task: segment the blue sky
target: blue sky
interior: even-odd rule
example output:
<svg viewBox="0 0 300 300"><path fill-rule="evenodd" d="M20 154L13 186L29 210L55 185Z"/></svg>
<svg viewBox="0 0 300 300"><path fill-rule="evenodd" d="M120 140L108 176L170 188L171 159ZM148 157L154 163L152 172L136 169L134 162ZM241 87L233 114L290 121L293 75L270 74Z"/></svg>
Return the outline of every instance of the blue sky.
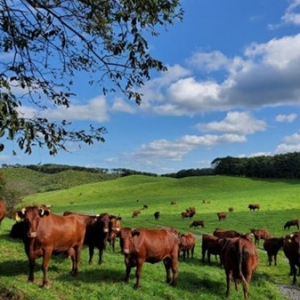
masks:
<svg viewBox="0 0 300 300"><path fill-rule="evenodd" d="M166 31L162 29L160 37L149 40L149 51L168 66L168 72L154 75L151 81L147 82L142 90L144 97L140 106L126 99L120 94L111 94L105 97L101 93L101 89L84 83L86 78L76 78L75 95L70 108L66 110L49 107L45 114L49 119L56 120L66 119L72 122L74 128L88 128L89 124L106 127L108 132L105 136L106 142L90 146L69 144L69 152L60 152L55 156L49 156L46 149L37 149L29 156L19 151L15 141L6 141L6 150L0 153L0 164L24 164L52 163L105 168L125 168L160 174L175 172L184 169L209 167L214 158L230 156L239 157L261 155L272 155L300 150L299 112L300 94L300 0L183 0L182 4L185 14L182 22L177 22ZM27 114L33 113L36 108L22 107ZM17 150L18 155L12 156L11 149Z"/></svg>

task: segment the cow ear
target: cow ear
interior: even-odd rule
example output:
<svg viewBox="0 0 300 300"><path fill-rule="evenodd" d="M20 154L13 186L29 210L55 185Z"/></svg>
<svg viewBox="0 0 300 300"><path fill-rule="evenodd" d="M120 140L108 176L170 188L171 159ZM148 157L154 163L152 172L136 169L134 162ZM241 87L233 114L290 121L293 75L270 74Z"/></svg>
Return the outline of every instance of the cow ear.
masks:
<svg viewBox="0 0 300 300"><path fill-rule="evenodd" d="M140 236L140 232L136 230L135 230L133 231L132 232L132 237L136 237Z"/></svg>
<svg viewBox="0 0 300 300"><path fill-rule="evenodd" d="M47 216L50 214L50 209L47 209L40 207L38 210L40 217Z"/></svg>

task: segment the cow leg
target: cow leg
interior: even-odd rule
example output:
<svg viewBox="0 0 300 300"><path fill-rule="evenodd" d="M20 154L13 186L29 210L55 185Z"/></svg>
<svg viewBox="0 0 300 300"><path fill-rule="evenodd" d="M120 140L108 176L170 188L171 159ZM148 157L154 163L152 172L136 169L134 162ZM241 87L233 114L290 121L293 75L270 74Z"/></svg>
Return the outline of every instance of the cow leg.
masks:
<svg viewBox="0 0 300 300"><path fill-rule="evenodd" d="M115 239L114 237L111 241L112 251L114 254L115 250Z"/></svg>
<svg viewBox="0 0 300 300"><path fill-rule="evenodd" d="M35 263L35 259L33 258L29 258L29 275L28 280L29 282L33 282L34 280L34 273Z"/></svg>
<svg viewBox="0 0 300 300"><path fill-rule="evenodd" d="M293 263L292 268L293 282L291 283L296 284L296 281L297 271L296 267Z"/></svg>
<svg viewBox="0 0 300 300"><path fill-rule="evenodd" d="M230 293L230 285L232 278L232 272L230 271L226 271L226 283L227 287L226 292L225 294L227 298L228 297Z"/></svg>
<svg viewBox="0 0 300 300"><path fill-rule="evenodd" d="M92 261L94 253L94 246L93 245L89 245L89 264L92 264Z"/></svg>
<svg viewBox="0 0 300 300"><path fill-rule="evenodd" d="M136 282L134 286L135 290L136 289L140 287L140 281L142 269L144 261L143 259L138 259L136 270Z"/></svg>
<svg viewBox="0 0 300 300"><path fill-rule="evenodd" d="M274 254L274 265L277 266L277 254L278 253Z"/></svg>
<svg viewBox="0 0 300 300"><path fill-rule="evenodd" d="M99 258L98 263L99 265L102 264L103 249L103 247L100 247L99 250Z"/></svg>
<svg viewBox="0 0 300 300"><path fill-rule="evenodd" d="M77 247L73 250L75 250L75 252L74 256L72 260L73 264L72 270L72 274L75 278L77 276L78 272L78 265L80 258L81 250L82 249Z"/></svg>
<svg viewBox="0 0 300 300"><path fill-rule="evenodd" d="M43 276L43 280L42 287L49 287L48 272L48 268L50 259L52 252L52 250L46 250L44 253L42 266Z"/></svg>
<svg viewBox="0 0 300 300"><path fill-rule="evenodd" d="M194 256L194 246L191 250L191 258L195 257Z"/></svg>
<svg viewBox="0 0 300 300"><path fill-rule="evenodd" d="M164 260L163 261L165 267L166 273L166 283L171 283L171 269L172 265L171 264L171 260L168 258Z"/></svg>
<svg viewBox="0 0 300 300"><path fill-rule="evenodd" d="M270 267L272 264L272 255L270 255L272 254L268 255L268 263Z"/></svg>
<svg viewBox="0 0 300 300"><path fill-rule="evenodd" d="M202 263L204 263L206 250L207 249L203 249L202 247Z"/></svg>
<svg viewBox="0 0 300 300"><path fill-rule="evenodd" d="M129 261L128 258L125 258L126 271L125 272L125 278L124 280L127 284L129 280L129 276L131 271L131 266Z"/></svg>

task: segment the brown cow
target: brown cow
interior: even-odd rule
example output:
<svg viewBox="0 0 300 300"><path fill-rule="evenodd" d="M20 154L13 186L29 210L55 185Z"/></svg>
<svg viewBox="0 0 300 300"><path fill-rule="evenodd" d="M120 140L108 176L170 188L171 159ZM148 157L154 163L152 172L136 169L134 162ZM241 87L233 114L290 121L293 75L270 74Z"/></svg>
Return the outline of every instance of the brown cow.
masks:
<svg viewBox="0 0 300 300"><path fill-rule="evenodd" d="M177 202L173 200L173 201L170 202L171 205L175 205Z"/></svg>
<svg viewBox="0 0 300 300"><path fill-rule="evenodd" d="M136 282L134 287L137 288L140 286L140 279L142 268L144 262L155 263L163 261L166 272L166 282L174 286L177 286L178 270L178 256L179 242L177 230L164 228L165 229L137 229L133 230L129 228L122 228L120 232L120 242L121 250L124 255L126 268L125 282L128 282L132 267L136 267ZM174 277L171 280L171 269Z"/></svg>
<svg viewBox="0 0 300 300"><path fill-rule="evenodd" d="M229 212L233 212L234 210L234 208L233 207L229 207L228 210Z"/></svg>
<svg viewBox="0 0 300 300"><path fill-rule="evenodd" d="M180 256L180 252L184 253L183 254L183 259L189 258L190 254L190 250L191 252L191 258L193 258L195 246L195 243L196 239L194 234L190 233L185 233L187 234L183 234L179 235L179 251L178 256Z"/></svg>
<svg viewBox="0 0 300 300"><path fill-rule="evenodd" d="M229 238L224 240L224 245L221 251L221 262L223 263L225 271L227 287L226 291L226 295L228 298L230 291L230 284L232 279L234 279L236 291L238 287L238 281L241 280L243 285L244 298L247 299L249 295L249 286L253 273L256 269L258 265L258 254L255 245L248 240L243 238Z"/></svg>
<svg viewBox="0 0 300 300"><path fill-rule="evenodd" d="M281 247L283 247L284 239L283 237L277 238L279 237L271 237L273 238L269 238L265 239L264 244L263 246L265 251L267 252L268 258L268 263L270 267L272 264L273 256L274 258L274 265L277 265L277 254Z"/></svg>
<svg viewBox="0 0 300 300"><path fill-rule="evenodd" d="M226 212L218 212L217 215L220 222L222 219L225 220L227 215Z"/></svg>
<svg viewBox="0 0 300 300"><path fill-rule="evenodd" d="M216 228L213 233L213 235L219 238L228 238L241 237L242 235L242 234L234 230L229 230L218 228Z"/></svg>
<svg viewBox="0 0 300 300"><path fill-rule="evenodd" d="M267 228L262 228L264 229L250 229L250 232L253 233L255 241L255 244L259 245L260 239L263 239L264 240L271 237Z"/></svg>
<svg viewBox="0 0 300 300"><path fill-rule="evenodd" d="M73 215L77 216L86 226L86 230L84 242L85 245L88 245L89 249L89 264L93 264L92 263L94 252L94 247L98 248L99 254L98 264L102 264L103 253L106 248L107 241L109 236L109 229L110 215L106 213L103 213L99 215L89 215L73 212L64 212L63 216Z"/></svg>
<svg viewBox="0 0 300 300"><path fill-rule="evenodd" d="M0 226L2 222L6 215L6 208L5 203L3 199L0 199Z"/></svg>
<svg viewBox="0 0 300 300"><path fill-rule="evenodd" d="M202 239L202 262L204 263L206 251L207 253L207 259L209 263L211 262L210 257L211 254L216 256L217 258L217 255L220 255L221 247L219 243L218 242L219 238L213 235L207 234L203 234Z"/></svg>
<svg viewBox="0 0 300 300"><path fill-rule="evenodd" d="M250 210L250 211L253 210L253 211L261 209L260 208L260 204L249 204L248 207Z"/></svg>
<svg viewBox="0 0 300 300"><path fill-rule="evenodd" d="M139 210L135 210L134 212L133 210L132 217L132 218L136 217L142 212Z"/></svg>
<svg viewBox="0 0 300 300"><path fill-rule="evenodd" d="M160 212L158 211L157 210L154 214L155 221L156 220L158 220L160 216Z"/></svg>
<svg viewBox="0 0 300 300"><path fill-rule="evenodd" d="M293 277L293 284L296 284L297 269L295 268L298 267L299 271L298 271L300 276L300 234L300 233L295 233L285 237L283 248L284 253L287 258L289 262L290 268L290 273Z"/></svg>
<svg viewBox="0 0 300 300"><path fill-rule="evenodd" d="M296 226L298 229L299 231L299 220L297 219L293 219L295 220L290 220L285 223L284 228L285 229L290 229L291 226Z"/></svg>
<svg viewBox="0 0 300 300"><path fill-rule="evenodd" d="M189 218L193 217L193 213L192 215L190 212L185 211L181 213L182 218L184 219L185 218Z"/></svg>
<svg viewBox="0 0 300 300"><path fill-rule="evenodd" d="M27 235L30 239L28 251L29 265L29 274L28 281L33 282L34 280L34 275L35 259L42 256L43 258L42 268L43 272L43 280L42 287L49 287L48 272L48 267L51 255L54 253L63 253L68 252L72 257L72 275L77 277L78 269L78 265L80 258L81 250L83 245L86 228L84 223L80 221L77 217L72 215L68 216L62 216L50 213L50 210L43 206L39 207L35 206L27 207L18 212L19 217L23 219L28 225Z"/></svg>
<svg viewBox="0 0 300 300"><path fill-rule="evenodd" d="M202 220L197 220L193 221L191 225L188 227L192 228L190 227L194 227L198 228L200 226L202 228L206 227L205 226L205 222Z"/></svg>
<svg viewBox="0 0 300 300"><path fill-rule="evenodd" d="M109 232L108 241L111 245L112 247L112 251L115 252L115 243L116 239L119 235L119 233L121 229L121 222L122 218L118 216L110 216L109 219L110 219L109 224Z"/></svg>

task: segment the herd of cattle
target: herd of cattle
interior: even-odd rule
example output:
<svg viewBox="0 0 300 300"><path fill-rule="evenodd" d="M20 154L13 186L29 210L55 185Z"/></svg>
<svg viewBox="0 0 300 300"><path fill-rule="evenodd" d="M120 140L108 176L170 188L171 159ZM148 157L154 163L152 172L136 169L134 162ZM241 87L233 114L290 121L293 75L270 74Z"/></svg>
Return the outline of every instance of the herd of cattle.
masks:
<svg viewBox="0 0 300 300"><path fill-rule="evenodd" d="M147 229L133 229L121 226L121 217L115 216L105 213L98 215L89 215L72 212L66 212L62 215L51 213L50 208L44 205L39 206L30 206L14 213L17 221L12 227L10 233L11 238L22 239L25 251L29 261L29 272L28 281L34 282L35 259L43 257L42 267L43 275L42 287L49 287L48 270L49 262L52 254L64 253L72 260L72 275L76 276L78 272L78 265L83 244L89 247L89 263L92 263L95 247L99 250L98 264L102 264L102 257L107 243L111 243L114 252L115 246L115 240L119 239L121 251L124 256L125 268L125 282L128 282L131 269L136 267L136 277L135 288L139 288L142 268L144 262L155 263L163 261L166 273L166 282L173 286L177 286L178 272L178 260L181 254L184 261L194 255L196 236L192 233L180 234L175 228ZM236 290L239 282L243 285L244 298L248 298L249 285L253 274L258 265L258 257L257 246L260 240L264 240L264 248L268 255L269 265L276 264L278 251L282 248L290 266L290 273L293 277L293 284L296 284L297 266L300 274L300 232L296 232L285 237L276 238L271 236L267 229L251 229L249 233L240 233L234 230L227 230L218 228L211 234L202 234L202 262L211 262L210 257L214 255L219 258L220 264L224 268L226 276L226 296L229 296L231 280L234 281ZM295 226L299 229L299 220L292 220L285 223L284 228ZM205 227L204 222L199 220L191 223L190 227ZM188 208L186 212L195 214L195 208Z"/></svg>

